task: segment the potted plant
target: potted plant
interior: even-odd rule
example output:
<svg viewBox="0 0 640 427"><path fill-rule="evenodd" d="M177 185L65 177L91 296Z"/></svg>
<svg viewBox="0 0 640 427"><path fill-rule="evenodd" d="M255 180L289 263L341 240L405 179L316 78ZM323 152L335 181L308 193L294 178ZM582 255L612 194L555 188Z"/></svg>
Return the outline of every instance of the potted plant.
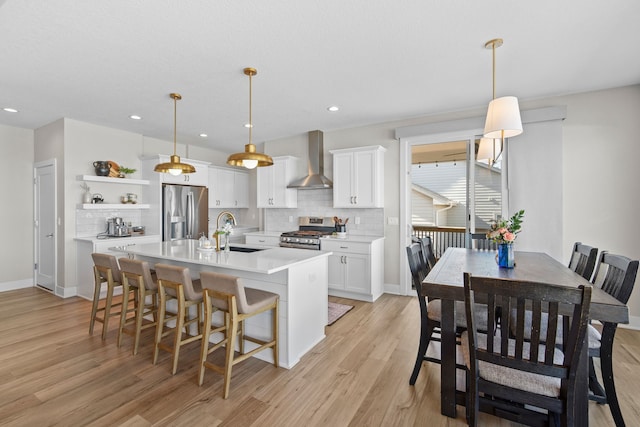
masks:
<svg viewBox="0 0 640 427"><path fill-rule="evenodd" d="M122 166L120 166L119 169L119 177L121 178L125 178L127 174L128 175L132 174L136 172L136 169L129 168Z"/></svg>

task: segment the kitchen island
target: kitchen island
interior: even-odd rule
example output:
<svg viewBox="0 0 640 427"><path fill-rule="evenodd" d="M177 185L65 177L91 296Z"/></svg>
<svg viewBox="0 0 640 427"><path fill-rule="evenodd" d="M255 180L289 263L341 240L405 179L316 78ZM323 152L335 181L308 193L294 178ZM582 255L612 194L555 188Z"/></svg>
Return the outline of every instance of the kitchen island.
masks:
<svg viewBox="0 0 640 427"><path fill-rule="evenodd" d="M198 240L178 240L178 241L109 248L127 254L129 257L148 261L151 265L162 263L187 266L195 279L201 271L214 271L241 277L247 287L273 292L280 296L279 317L279 362L282 367L290 369L299 361L301 357L325 337L324 329L327 323L328 307L328 258L332 252L275 247L260 247L244 245L232 245L232 249L247 250L260 249L253 252L241 252L237 251L203 252L198 249ZM271 338L271 311L246 320L246 334L261 338ZM256 353L255 357L272 362L272 351ZM214 323L222 323L221 313L215 313ZM246 346L250 351L253 344L247 341Z"/></svg>

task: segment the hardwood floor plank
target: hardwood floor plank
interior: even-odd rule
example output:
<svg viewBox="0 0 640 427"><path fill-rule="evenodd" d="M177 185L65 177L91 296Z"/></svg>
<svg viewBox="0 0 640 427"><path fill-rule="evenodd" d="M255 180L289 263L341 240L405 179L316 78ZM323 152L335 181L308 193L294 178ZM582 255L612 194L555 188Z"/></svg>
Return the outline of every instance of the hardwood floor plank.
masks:
<svg viewBox="0 0 640 427"><path fill-rule="evenodd" d="M62 299L36 288L0 293L0 425L17 426L48 425L149 427L153 426L332 426L465 426L464 408L458 406L458 416L455 420L440 415L440 365L425 362L414 387L408 384L418 346L419 310L416 298L384 295L374 304L339 298L330 300L355 306L350 312L326 330L327 338L317 345L290 371L253 358L234 367L230 399L222 400L222 376L207 370L202 388L197 385L199 344L194 343L181 351L178 373L172 377L170 370L170 354L161 351L157 366L151 364L153 331L144 331L138 356L131 356L132 337L126 336L120 350L115 345L116 321L110 325L106 341L102 341L99 333L88 334L90 302L79 298ZM614 359L619 398L628 426L640 417L640 404L636 398L640 376L640 332L620 328L616 336ZM590 426L601 427L613 425L608 406L590 403ZM481 413L480 426L511 426L515 424ZM210 361L223 364L223 350L210 355Z"/></svg>

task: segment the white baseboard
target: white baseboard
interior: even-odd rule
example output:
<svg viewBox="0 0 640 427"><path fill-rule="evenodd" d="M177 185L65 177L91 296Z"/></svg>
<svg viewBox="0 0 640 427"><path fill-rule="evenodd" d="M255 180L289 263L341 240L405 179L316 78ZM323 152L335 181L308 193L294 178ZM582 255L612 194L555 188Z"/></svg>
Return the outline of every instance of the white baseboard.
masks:
<svg viewBox="0 0 640 427"><path fill-rule="evenodd" d="M77 287L65 287L57 286L56 288L55 295L56 295L63 298L67 298L75 296L77 296Z"/></svg>
<svg viewBox="0 0 640 427"><path fill-rule="evenodd" d="M390 284L386 283L383 285L384 293L387 293L397 295L401 295L400 290L400 285L398 284Z"/></svg>
<svg viewBox="0 0 640 427"><path fill-rule="evenodd" d="M16 281L6 282L0 283L0 292L2 292L33 287L33 278L29 278Z"/></svg>

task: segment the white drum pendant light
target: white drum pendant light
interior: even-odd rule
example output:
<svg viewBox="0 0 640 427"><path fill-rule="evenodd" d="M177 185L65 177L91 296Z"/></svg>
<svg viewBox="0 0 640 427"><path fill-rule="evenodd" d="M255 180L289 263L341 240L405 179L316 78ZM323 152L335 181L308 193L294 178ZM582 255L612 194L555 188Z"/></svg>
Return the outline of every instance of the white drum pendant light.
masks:
<svg viewBox="0 0 640 427"><path fill-rule="evenodd" d="M502 141L507 138L519 135L523 132L518 100L515 96L507 96L496 99L496 83L495 49L503 45L503 40L498 38L489 41L485 44L485 48L492 49L493 57L493 98L489 105L483 135L486 138L500 139Z"/></svg>

